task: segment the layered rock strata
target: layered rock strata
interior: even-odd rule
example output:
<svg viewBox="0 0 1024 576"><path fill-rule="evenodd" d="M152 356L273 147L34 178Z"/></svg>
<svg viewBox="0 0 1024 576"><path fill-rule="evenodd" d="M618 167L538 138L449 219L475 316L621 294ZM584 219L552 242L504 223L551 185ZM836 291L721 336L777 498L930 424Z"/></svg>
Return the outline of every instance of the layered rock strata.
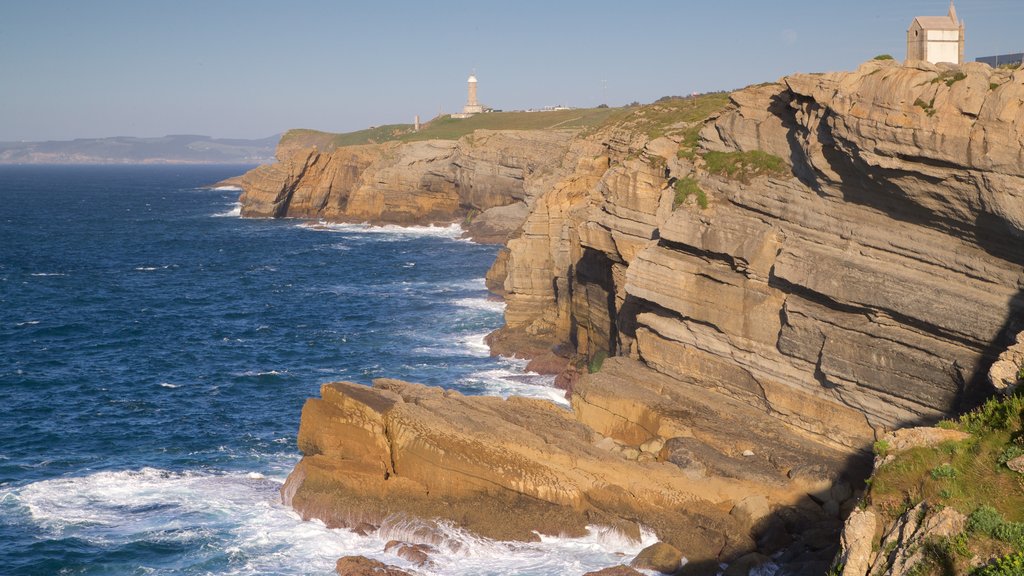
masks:
<svg viewBox="0 0 1024 576"><path fill-rule="evenodd" d="M649 526L688 557L693 573L716 573L719 563L755 549L770 554L793 544L781 557L797 573L824 572L857 494L850 482L867 473L859 458L872 441L898 426L937 420L990 390L985 371L1019 328L1009 321L1021 308L1024 217L1024 73L971 64L959 68L872 62L851 73L797 75L734 93L728 106L704 125L695 151L685 121L653 131L612 126L584 135L517 135L518 145L536 136L548 143L535 164L491 153L476 140L353 147L330 152L298 151L245 187L250 214L432 221L435 214L479 210L505 221L509 239L487 281L507 298L506 326L491 339L495 350L578 354L571 392L572 414L531 400L476 398L385 380L370 388L347 384L328 385L304 410L299 444L305 456L284 486L285 499L307 516L344 526L403 513L444 518L496 538L531 538L533 531L577 533L588 523Z"/></svg>
<svg viewBox="0 0 1024 576"><path fill-rule="evenodd" d="M501 242L522 223L534 199L553 184L565 170L562 163L575 161L568 153L575 131L548 130L540 131L478 131L459 140L434 140L408 143L392 142L325 149L296 147L286 139L279 146L277 163L261 166L231 182L244 189L241 199L243 217L290 217L318 219L331 222L362 222L411 225L467 222L470 233L480 241Z"/></svg>
<svg viewBox="0 0 1024 576"><path fill-rule="evenodd" d="M281 490L286 502L308 518L319 518L331 526L378 525L397 514L445 519L491 538L531 540L542 534L583 535L588 525L609 525L638 538L640 524L656 530L660 538L685 551L690 562L714 564L756 548L756 526L772 507L804 508L806 517L829 520L808 493L826 500L847 455L791 435L779 421L732 399L660 375L627 358L609 359L599 377L584 379L573 399L577 409L572 413L544 401L519 398L465 397L456 392L391 380L377 380L372 387L348 383L327 384L303 409L298 443L304 456ZM837 522L838 502L830 521Z"/></svg>
<svg viewBox="0 0 1024 576"><path fill-rule="evenodd" d="M549 334L550 341L571 341L582 354L625 354L668 376L718 390L777 416L798 431L851 448L862 448L880 432L909 423L937 420L988 387L983 375L1006 334L1017 329L1005 320L1021 306L1024 161L1024 73L971 64L953 69L924 64L908 67L877 61L853 73L794 76L734 93L731 104L701 131L703 151L739 157L756 150L784 160L790 172L745 178L720 175L698 154L694 162L676 156L677 143L656 139L618 149L608 142L609 167L588 194L560 199L555 188L528 218L520 237L510 242L506 267L507 328ZM670 182L694 178L710 200L706 210L691 202L674 210Z"/></svg>

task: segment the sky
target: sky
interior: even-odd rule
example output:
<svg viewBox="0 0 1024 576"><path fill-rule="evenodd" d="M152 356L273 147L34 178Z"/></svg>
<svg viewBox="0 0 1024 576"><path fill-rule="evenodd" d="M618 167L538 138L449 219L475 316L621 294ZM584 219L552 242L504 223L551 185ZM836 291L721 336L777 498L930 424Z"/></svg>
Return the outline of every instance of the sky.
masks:
<svg viewBox="0 0 1024 576"><path fill-rule="evenodd" d="M906 55L906 30L915 15L945 15L947 0L505 0L501 1L391 0L0 0L0 141L47 140L117 136L153 137L169 134L197 134L226 138L262 138L296 127L342 132L458 111L466 100L466 77L475 71L480 102L493 108L509 110L558 105L582 107L650 102L662 96L734 89L794 73L850 70L879 54ZM1024 0L958 0L956 9L966 23L966 58L1024 51L1019 25L1024 19Z"/></svg>

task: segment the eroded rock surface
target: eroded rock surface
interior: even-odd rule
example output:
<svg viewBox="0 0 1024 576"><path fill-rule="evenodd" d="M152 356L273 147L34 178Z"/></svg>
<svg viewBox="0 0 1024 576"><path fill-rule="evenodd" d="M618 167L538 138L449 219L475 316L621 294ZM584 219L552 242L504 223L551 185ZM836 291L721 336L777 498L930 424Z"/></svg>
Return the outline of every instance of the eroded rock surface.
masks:
<svg viewBox="0 0 1024 576"><path fill-rule="evenodd" d="M276 163L257 168L230 182L242 187L242 215L249 217L290 217L318 219L330 222L361 222L414 225L466 222L469 233L479 241L502 242L523 223L535 198L546 191L576 159L568 154L574 131L548 130L540 131L479 131L458 141L436 140L404 143L392 142L325 149L296 147L285 140L279 145Z"/></svg>

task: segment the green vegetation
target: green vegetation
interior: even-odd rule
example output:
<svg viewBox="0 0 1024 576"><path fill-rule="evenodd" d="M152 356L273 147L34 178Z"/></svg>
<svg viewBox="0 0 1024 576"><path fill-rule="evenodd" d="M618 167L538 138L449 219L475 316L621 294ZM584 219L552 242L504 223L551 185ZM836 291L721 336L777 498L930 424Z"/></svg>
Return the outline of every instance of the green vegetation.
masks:
<svg viewBox="0 0 1024 576"><path fill-rule="evenodd" d="M789 173L789 169L783 159L759 150L753 150L745 152L716 152L712 151L705 154L706 167L709 173L715 174L746 183L755 177L766 175L784 175Z"/></svg>
<svg viewBox="0 0 1024 576"><path fill-rule="evenodd" d="M1024 574L1024 551L1020 551L1005 556L988 565L979 568L971 572L971 576L1019 576Z"/></svg>
<svg viewBox="0 0 1024 576"><path fill-rule="evenodd" d="M886 440L882 439L873 443L873 453L878 456L882 458L887 456L890 448L889 444Z"/></svg>
<svg viewBox="0 0 1024 576"><path fill-rule="evenodd" d="M643 132L651 139L667 135L680 135L693 128L695 124L697 132L707 117L722 110L729 103L729 95L725 93L711 93L690 97L671 97L663 98L652 104L629 109L624 117L614 119L613 123L622 128L637 132Z"/></svg>
<svg viewBox="0 0 1024 576"><path fill-rule="evenodd" d="M909 573L921 576L940 576L969 573L973 576L990 576L1021 575L1024 561L1024 474L1019 474L1006 467L1006 462L1024 453L1024 393L1011 396L992 398L975 410L956 419L943 421L942 428L959 430L969 434L964 440L945 442L934 447L918 447L900 453L876 470L868 485L866 500L880 515L886 525L892 525L898 518L920 502L927 502L930 509L950 506L968 517L966 532L945 538L933 538L922 543L923 560ZM971 571L970 563L973 557L999 560ZM874 452L880 455L890 454L891 448L883 442L876 442Z"/></svg>
<svg viewBox="0 0 1024 576"><path fill-rule="evenodd" d="M889 54L881 54L874 57L873 60L883 61L888 60L894 60L893 56Z"/></svg>
<svg viewBox="0 0 1024 576"><path fill-rule="evenodd" d="M914 105L921 108L926 112L928 116L933 116L936 112L934 105L934 98L929 102L925 102L919 98L915 100Z"/></svg>
<svg viewBox="0 0 1024 576"><path fill-rule="evenodd" d="M607 353L603 351L599 351L594 354L590 361L588 365L588 369L589 373L593 374L599 372L602 366L604 361L607 357Z"/></svg>
<svg viewBox="0 0 1024 576"><path fill-rule="evenodd" d="M708 199L704 191L700 187L696 179L692 177L685 177L676 180L674 187L675 193L673 207L676 208L683 204L689 196L694 195L699 206L705 210L708 206Z"/></svg>
<svg viewBox="0 0 1024 576"><path fill-rule="evenodd" d="M301 129L288 131L282 138L281 143L297 140L304 146L316 146L323 150L331 150L338 147L397 141L407 142L432 139L455 140L481 129L498 130L588 129L603 126L629 115L633 112L624 108L610 108L606 106L602 108L531 112L495 112L475 115L464 119L456 119L447 115L438 117L423 125L418 133L412 124L398 124L379 126L353 132L337 134Z"/></svg>
<svg viewBox="0 0 1024 576"><path fill-rule="evenodd" d="M955 83L967 78L966 74L960 71L947 70L941 73L931 81L932 84L936 84L941 82L946 84L947 87L951 87Z"/></svg>

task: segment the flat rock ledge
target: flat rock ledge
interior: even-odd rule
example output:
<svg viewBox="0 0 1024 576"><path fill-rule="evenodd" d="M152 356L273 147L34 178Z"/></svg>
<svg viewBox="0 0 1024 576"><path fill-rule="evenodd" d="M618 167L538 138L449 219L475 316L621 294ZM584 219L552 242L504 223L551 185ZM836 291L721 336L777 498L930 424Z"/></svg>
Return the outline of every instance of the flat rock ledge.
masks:
<svg viewBox="0 0 1024 576"><path fill-rule="evenodd" d="M584 376L574 390L575 413L545 401L521 398L468 397L452 391L393 380L376 380L372 387L343 382L322 385L321 398L308 400L303 410L298 442L304 456L282 487L283 500L307 518L319 518L332 528L378 524L397 515L446 520L485 537L503 540L536 540L539 534L583 536L591 525L611 526L638 540L640 525L653 529L662 541L682 551L691 566L713 566L758 549L761 529L804 528L828 519L840 505L829 496L847 456L790 433L777 419L704 389L668 379L627 358L607 360L601 374ZM765 440L772 444L772 454L766 454ZM711 432L702 424L714 421Z"/></svg>

